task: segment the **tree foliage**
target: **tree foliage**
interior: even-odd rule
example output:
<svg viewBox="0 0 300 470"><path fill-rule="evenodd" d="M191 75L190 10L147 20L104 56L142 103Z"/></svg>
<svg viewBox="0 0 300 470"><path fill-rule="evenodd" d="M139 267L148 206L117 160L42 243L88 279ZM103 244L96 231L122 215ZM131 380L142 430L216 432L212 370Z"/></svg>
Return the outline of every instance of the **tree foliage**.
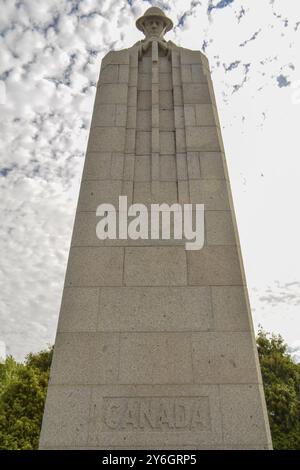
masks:
<svg viewBox="0 0 300 470"><path fill-rule="evenodd" d="M53 347L35 354L29 353L24 363L18 363L10 355L4 363L0 365L0 449L14 450L27 449L37 449L52 356ZM260 329L257 338L257 344L265 392L274 449L300 449L300 364L296 364L288 352L288 348L281 336L271 335Z"/></svg>
<svg viewBox="0 0 300 470"><path fill-rule="evenodd" d="M10 356L6 359L5 363L0 364L0 449L15 450L29 450L37 448L46 394L53 347L36 354L30 353L26 358L25 363L18 363Z"/></svg>
<svg viewBox="0 0 300 470"><path fill-rule="evenodd" d="M257 338L257 344L263 380L270 425L274 449L300 449L300 364L296 364L288 352L288 346L280 335L270 335L260 329Z"/></svg>

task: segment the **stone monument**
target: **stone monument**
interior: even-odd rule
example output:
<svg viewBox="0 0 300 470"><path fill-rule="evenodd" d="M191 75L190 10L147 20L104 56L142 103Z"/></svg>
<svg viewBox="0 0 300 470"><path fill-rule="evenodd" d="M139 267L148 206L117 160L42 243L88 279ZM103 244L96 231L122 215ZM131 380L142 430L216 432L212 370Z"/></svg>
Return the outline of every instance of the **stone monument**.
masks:
<svg viewBox="0 0 300 470"><path fill-rule="evenodd" d="M151 7L135 24L146 38L125 50L109 52L102 61L69 257L40 441L40 449L271 449L271 441L262 383L253 329L216 104L207 58L200 52L179 47L163 38L173 25L160 8ZM100 203L109 203L117 207L119 195L126 195L129 203L142 203L148 207L152 203L204 204L205 230L204 247L199 250L185 250L184 239L99 239L96 234L96 209Z"/></svg>

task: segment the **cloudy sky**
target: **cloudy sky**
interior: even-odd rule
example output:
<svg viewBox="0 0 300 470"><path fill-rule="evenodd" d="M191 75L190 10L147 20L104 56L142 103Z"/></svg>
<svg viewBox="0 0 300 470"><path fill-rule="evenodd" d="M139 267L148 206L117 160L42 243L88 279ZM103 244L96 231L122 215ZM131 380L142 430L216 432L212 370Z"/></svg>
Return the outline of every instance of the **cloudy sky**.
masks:
<svg viewBox="0 0 300 470"><path fill-rule="evenodd" d="M204 51L210 62L223 130L224 139L255 325L282 335L300 361L300 209L300 153L299 149L300 95L300 2L295 0L168 0L160 2L135 0L0 0L0 152L0 202L1 214L0 237L0 346L21 360L28 351L36 351L54 341L74 215L101 59L109 50L129 47L142 37L133 23L151 4L159 6L173 19L175 27L166 37L179 45Z"/></svg>

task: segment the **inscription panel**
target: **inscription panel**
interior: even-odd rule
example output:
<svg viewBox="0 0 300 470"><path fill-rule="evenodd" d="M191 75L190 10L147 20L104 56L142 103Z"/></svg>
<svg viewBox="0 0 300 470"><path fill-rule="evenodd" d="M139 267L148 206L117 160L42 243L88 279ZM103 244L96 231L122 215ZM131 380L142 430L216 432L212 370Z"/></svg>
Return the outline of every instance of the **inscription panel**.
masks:
<svg viewBox="0 0 300 470"><path fill-rule="evenodd" d="M172 432L181 431L202 431L211 429L211 423L209 401L209 397L169 397L158 396L154 397L103 397L103 411L102 416L103 424L102 431L141 431L139 432L164 431Z"/></svg>
<svg viewBox="0 0 300 470"><path fill-rule="evenodd" d="M218 443L222 442L222 429L219 390L217 385L166 385L99 385L94 387L91 401L88 445L92 447L105 448L119 447L136 448L154 448L159 449L162 445L166 448L176 448L184 446L191 446L197 448L206 444Z"/></svg>

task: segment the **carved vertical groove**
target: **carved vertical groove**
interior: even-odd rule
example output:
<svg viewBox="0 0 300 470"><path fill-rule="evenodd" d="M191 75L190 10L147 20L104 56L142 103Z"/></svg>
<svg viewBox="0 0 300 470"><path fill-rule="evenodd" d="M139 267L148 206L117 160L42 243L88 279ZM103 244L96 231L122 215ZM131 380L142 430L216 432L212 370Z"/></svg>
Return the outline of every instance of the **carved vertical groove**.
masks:
<svg viewBox="0 0 300 470"><path fill-rule="evenodd" d="M126 136L124 156L122 189L123 194L133 194L134 168L135 159L136 139L137 105L138 68L138 48L134 48L130 51L129 64L129 73L127 107Z"/></svg>
<svg viewBox="0 0 300 470"><path fill-rule="evenodd" d="M159 62L158 45L157 41L152 41L152 63L151 86L151 98L152 102L151 117L151 122L152 126L151 133L151 181L159 181L160 178L159 163L160 143L159 138Z"/></svg>
<svg viewBox="0 0 300 470"><path fill-rule="evenodd" d="M178 198L179 203L190 203L190 193L189 182L187 172L187 157L185 127L184 109L181 68L180 55L176 49L172 49L171 55L172 61L172 74L173 96L175 130L175 145L176 151L175 155L176 159L177 184Z"/></svg>

